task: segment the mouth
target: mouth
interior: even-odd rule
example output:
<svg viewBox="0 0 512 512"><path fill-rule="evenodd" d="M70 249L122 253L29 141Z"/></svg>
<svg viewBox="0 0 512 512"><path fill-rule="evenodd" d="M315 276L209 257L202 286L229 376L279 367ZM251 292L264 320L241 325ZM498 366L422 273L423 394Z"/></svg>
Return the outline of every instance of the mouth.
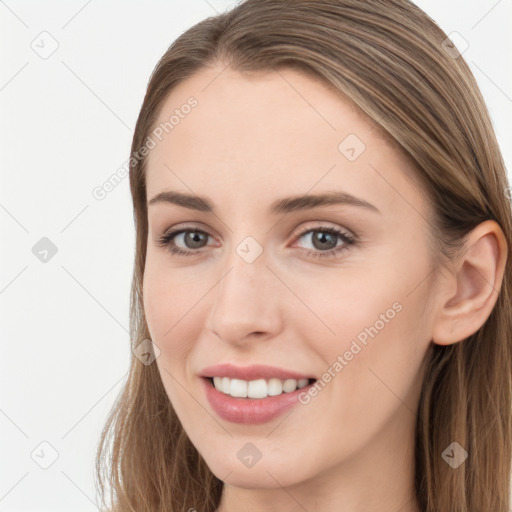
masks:
<svg viewBox="0 0 512 512"><path fill-rule="evenodd" d="M258 379L250 381L226 377L210 377L202 376L202 381L206 398L215 413L221 418L229 422L248 425L264 424L281 416L291 408L295 407L300 403L300 394L307 393L317 379L311 378L299 379L301 388L297 379ZM226 389L230 392L223 391L226 383Z"/></svg>
<svg viewBox="0 0 512 512"><path fill-rule="evenodd" d="M204 377L214 389L233 398L238 398L259 400L294 392L315 383L317 379L312 378L294 379L282 379L274 378L266 379L262 378L249 381L233 378L216 376L214 377Z"/></svg>

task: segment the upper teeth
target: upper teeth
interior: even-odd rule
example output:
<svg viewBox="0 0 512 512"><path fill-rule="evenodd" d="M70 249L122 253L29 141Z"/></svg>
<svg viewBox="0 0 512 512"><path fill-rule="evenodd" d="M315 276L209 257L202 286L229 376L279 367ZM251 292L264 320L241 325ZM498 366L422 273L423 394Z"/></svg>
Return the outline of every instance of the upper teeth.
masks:
<svg viewBox="0 0 512 512"><path fill-rule="evenodd" d="M308 384L308 379L287 379L283 381L276 378L272 378L268 380L261 379L250 381L226 377L221 377L215 376L213 380L215 388L223 393L228 394L234 397L263 398L278 395L283 392L293 392L298 388L302 388Z"/></svg>

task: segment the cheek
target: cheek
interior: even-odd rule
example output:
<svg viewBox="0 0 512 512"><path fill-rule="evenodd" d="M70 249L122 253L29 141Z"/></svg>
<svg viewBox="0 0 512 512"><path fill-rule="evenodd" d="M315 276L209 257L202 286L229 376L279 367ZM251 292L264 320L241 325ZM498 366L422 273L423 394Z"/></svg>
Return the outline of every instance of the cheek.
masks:
<svg viewBox="0 0 512 512"><path fill-rule="evenodd" d="M165 311L169 311L170 315L166 317L170 319L172 314L169 303L170 294L164 283L159 278L156 272L153 272L151 266L146 266L143 283L143 302L144 312L147 324L152 340L158 344L158 342L169 327L164 325Z"/></svg>
<svg viewBox="0 0 512 512"><path fill-rule="evenodd" d="M391 392L384 387L386 383L401 396L406 396L409 387L413 386L430 341L429 325L424 306L430 292L425 283L417 285L426 272L420 260L417 268L399 264L396 260L394 265L376 266L364 273L346 271L344 276L329 282L323 280L321 288L309 289L308 303L329 329L323 328L322 335L309 336L304 334L315 346L315 350L326 364L326 372L331 366L331 373L344 376L338 380L341 389L355 397L368 390L368 398ZM381 373L384 383L377 381Z"/></svg>
<svg viewBox="0 0 512 512"><path fill-rule="evenodd" d="M143 306L148 329L152 340L161 351L155 362L158 368L167 395L178 414L183 408L180 404L182 400L180 386L175 382L184 382L184 368L183 359L187 357L190 346L189 340L191 335L189 318L186 314L189 302L187 295L181 288L177 290L175 282L168 271L164 271L150 260L147 260L143 283Z"/></svg>
<svg viewBox="0 0 512 512"><path fill-rule="evenodd" d="M193 297L198 293L194 291L194 286L188 285L180 285L177 281L179 270L168 269L156 256L147 258L143 281L143 303L145 316L153 341L163 341L171 338L178 327L180 319L184 318L187 312L192 306Z"/></svg>
<svg viewBox="0 0 512 512"><path fill-rule="evenodd" d="M337 297L335 306L326 306L323 318L336 333L336 337L317 337L310 342L315 342L315 351L325 363L324 373L320 377L326 384L306 407L305 418L313 416L323 419L317 423L317 439L336 439L342 429L344 441L339 450L347 455L353 450L361 449L368 441L386 430L386 425L399 425L403 421L413 421L422 380L420 371L428 342L428 335L418 327L418 317L422 315L422 298L418 295L408 295L374 283L372 293L354 288L352 297ZM339 455L339 451L334 450L332 455L336 459ZM332 456L326 451L325 457Z"/></svg>
<svg viewBox="0 0 512 512"><path fill-rule="evenodd" d="M168 269L161 263L149 260L145 270L143 285L143 301L145 317L151 338L160 350L160 355L156 361L170 397L173 393L174 381L171 375L182 381L188 368L187 363L203 328L204 321L199 321L198 316L204 313L205 294L207 290L206 285L181 274L179 269Z"/></svg>
<svg viewBox="0 0 512 512"><path fill-rule="evenodd" d="M311 326L303 332L303 339L315 344L317 349L324 355L323 359L331 359L351 348L355 339L362 347L369 346L371 340L390 330L390 325L400 323L404 307L404 298L400 288L391 286L383 273L363 272L349 269L345 272L334 272L327 280L324 275L300 283L296 280L294 286L298 296L305 298L304 302L310 311L306 311L304 305L298 304L293 313L294 323Z"/></svg>

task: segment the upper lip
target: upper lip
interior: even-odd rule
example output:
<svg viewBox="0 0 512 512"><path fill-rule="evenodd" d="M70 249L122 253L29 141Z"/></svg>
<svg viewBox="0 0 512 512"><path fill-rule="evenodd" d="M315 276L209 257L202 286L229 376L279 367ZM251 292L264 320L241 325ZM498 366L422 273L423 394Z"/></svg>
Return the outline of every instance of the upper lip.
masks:
<svg viewBox="0 0 512 512"><path fill-rule="evenodd" d="M263 365L254 365L242 367L227 363L205 367L201 372L201 377L229 377L249 381L263 378L264 379L276 378L281 380L292 379L314 379L315 377L273 366Z"/></svg>

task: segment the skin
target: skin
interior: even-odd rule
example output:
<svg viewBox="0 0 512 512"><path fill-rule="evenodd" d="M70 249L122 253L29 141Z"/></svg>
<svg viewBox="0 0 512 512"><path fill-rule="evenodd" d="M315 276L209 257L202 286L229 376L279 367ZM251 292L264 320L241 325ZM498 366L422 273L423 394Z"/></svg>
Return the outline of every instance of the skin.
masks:
<svg viewBox="0 0 512 512"><path fill-rule="evenodd" d="M498 224L487 220L467 236L467 252L443 271L434 265L428 240L430 208L407 159L379 133L375 125L322 83L292 69L246 75L220 65L198 72L169 93L156 123L164 122L193 95L199 102L148 154L147 197L169 190L206 196L215 206L216 214L191 210L174 204L156 203L148 207L149 231L143 289L145 314L152 339L161 352L156 361L167 393L189 437L216 476L226 482L219 512L250 511L417 512L413 488L414 431L424 366L434 342L447 345L461 341L482 326L496 302L505 264L506 243ZM273 421L260 425L240 425L218 418L205 397L198 374L206 366L227 361L244 367L256 363L274 365L314 375L319 379L365 328L374 325L397 301L402 307L363 347L307 405L300 404ZM335 190L348 192L378 207L378 212L351 205L332 205L275 216L268 209L278 197ZM356 236L358 241L337 255L317 258L307 253L326 251L311 238L326 225ZM210 234L201 244L189 245L183 234L173 240L179 248L197 253L179 257L157 243L158 238L178 224ZM367 148L352 162L337 147L350 134L355 134ZM264 252L249 264L235 250L248 235L254 238ZM261 451L261 459L250 468L241 463L236 453L249 441ZM342 239L332 236L328 248L345 245ZM316 231L297 238L305 228Z"/></svg>

